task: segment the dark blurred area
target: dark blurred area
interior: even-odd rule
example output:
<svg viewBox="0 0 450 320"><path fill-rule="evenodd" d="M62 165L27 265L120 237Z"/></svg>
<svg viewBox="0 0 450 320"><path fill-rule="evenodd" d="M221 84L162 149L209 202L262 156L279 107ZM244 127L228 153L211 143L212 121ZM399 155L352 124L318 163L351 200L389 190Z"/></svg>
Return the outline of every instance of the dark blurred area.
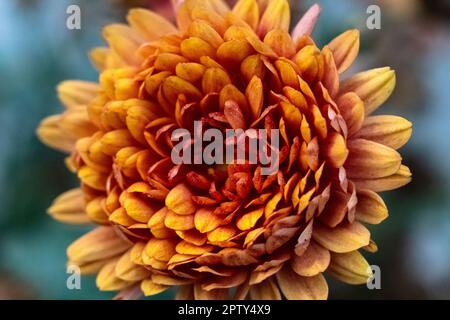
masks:
<svg viewBox="0 0 450 320"><path fill-rule="evenodd" d="M60 193L77 185L77 179L65 169L63 155L42 145L35 136L36 126L45 116L59 112L62 108L56 97L55 88L58 82L67 79L80 79L96 81L97 75L86 56L90 48L101 44L101 27L107 23L124 21L128 8L135 6L149 7L173 19L169 0L140 0L0 0L0 73L2 77L0 84L0 299L107 299L113 297L112 293L97 292L94 277L82 278L82 290L68 290L66 286L66 247L76 238L86 232L86 228L67 226L54 221L45 213L53 198ZM358 28L361 32L361 54L354 67L346 75L366 69L388 65L397 71L397 89L380 113L400 115L414 122L414 134L410 142L402 151L404 161L413 171L413 182L403 189L383 195L390 210L390 218L382 224L370 228L380 250L374 254L365 254L368 261L381 268L381 290L369 290L364 286L356 287L337 283L330 279L330 299L450 299L450 154L450 103L448 98L450 83L450 0L381 0L377 1L345 0L338 1L332 0L302 1L292 0L294 21L315 1L322 6L322 15L314 34L319 44L324 45L345 29ZM78 4L82 11L82 29L70 31L66 27L66 7L71 4ZM381 30L369 30L366 25L367 6L375 4L381 7ZM172 298L174 293L170 292L156 298Z"/></svg>

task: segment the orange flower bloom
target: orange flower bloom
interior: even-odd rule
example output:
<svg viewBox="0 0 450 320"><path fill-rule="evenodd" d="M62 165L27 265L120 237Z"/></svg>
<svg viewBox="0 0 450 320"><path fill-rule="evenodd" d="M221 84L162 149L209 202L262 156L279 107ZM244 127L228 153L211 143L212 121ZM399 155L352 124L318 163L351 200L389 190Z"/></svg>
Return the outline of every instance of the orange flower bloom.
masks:
<svg viewBox="0 0 450 320"><path fill-rule="evenodd" d="M44 120L38 130L40 140L53 147L71 154L65 163L81 179L81 188L66 192L55 200L48 212L58 220L70 223L94 223L101 225L74 242L67 250L70 263L79 265L83 273L98 273L97 284L101 290L121 291L119 298L130 298L140 289L146 295L154 295L172 286L179 286L178 297L202 299L225 298L281 299L326 299L329 293L323 272L349 284L364 284L371 275L366 261L358 250L377 251L365 224L378 224L388 217L387 208L377 192L398 188L410 182L411 174L397 151L411 136L411 123L398 116L370 116L389 97L395 86L395 73L389 68L372 69L341 80L341 75L353 62L359 51L359 32L355 30L344 32L322 49L318 48L310 36L320 11L317 5L309 10L290 34L290 9L287 0L241 0L231 9L221 0L186 0L177 6L177 27L154 13L141 9L130 10L127 24L111 24L102 31L109 47L93 49L92 60L100 71L99 84L76 81L63 82L57 89L66 111ZM193 121L201 121L208 128L255 128L280 130L279 171L273 175L263 176L259 165L246 164L208 165L173 165L170 156L172 148L171 133L178 128L192 129Z"/></svg>

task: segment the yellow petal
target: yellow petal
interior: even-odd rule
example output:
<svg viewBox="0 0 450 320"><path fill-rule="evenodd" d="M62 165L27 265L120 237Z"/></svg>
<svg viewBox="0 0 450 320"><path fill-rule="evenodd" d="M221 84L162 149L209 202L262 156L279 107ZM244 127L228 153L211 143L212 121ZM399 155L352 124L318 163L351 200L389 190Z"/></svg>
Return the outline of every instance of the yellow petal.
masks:
<svg viewBox="0 0 450 320"><path fill-rule="evenodd" d="M137 56L136 52L143 40L139 36L132 28L126 25L118 24L112 24L103 28L103 32L102 33L104 38L107 42L112 50L126 63L130 65L140 65L141 59Z"/></svg>
<svg viewBox="0 0 450 320"><path fill-rule="evenodd" d="M167 20L163 17L151 11L140 8L132 8L128 14L127 19L131 27L138 32L149 41L157 40L161 37L168 34L177 33L177 29Z"/></svg>
<svg viewBox="0 0 450 320"><path fill-rule="evenodd" d="M37 135L42 142L48 146L63 152L69 153L74 149L76 141L71 137L66 136L60 126L62 115L56 115L45 118L40 124L37 130Z"/></svg>
<svg viewBox="0 0 450 320"><path fill-rule="evenodd" d="M248 230L254 227L258 221L262 216L264 212L264 208L260 208L250 212L246 213L239 218L238 218L236 222L236 226L241 230Z"/></svg>
<svg viewBox="0 0 450 320"><path fill-rule="evenodd" d="M390 96L395 88L396 80L395 72L388 67L371 70L359 73L342 82L340 91L343 93L350 92L354 92L363 100L365 107L365 114L368 115L374 111L386 101Z"/></svg>
<svg viewBox="0 0 450 320"><path fill-rule="evenodd" d="M246 96L250 105L252 114L254 120L258 119L262 111L264 101L264 97L263 84L260 78L255 75L251 80L248 85L246 91Z"/></svg>
<svg viewBox="0 0 450 320"><path fill-rule="evenodd" d="M250 296L252 300L281 300L281 296L280 291L277 285L273 279L274 278L270 278L258 284L254 285L251 286L250 291Z"/></svg>
<svg viewBox="0 0 450 320"><path fill-rule="evenodd" d="M358 202L356 208L356 218L363 223L378 224L385 220L388 216L388 211L386 206L383 200L379 195L372 191L368 190L362 190L357 192Z"/></svg>
<svg viewBox="0 0 450 320"><path fill-rule="evenodd" d="M328 250L319 245L313 241L310 244L304 253L300 256L295 255L290 261L291 269L296 273L301 276L309 277L314 276L325 271L329 265L330 261L330 254Z"/></svg>
<svg viewBox="0 0 450 320"><path fill-rule="evenodd" d="M358 222L348 223L342 224L334 228L330 228L322 224L318 223L315 224L312 236L314 240L327 249L334 252L343 253L353 251L369 244L370 238L370 233L363 225Z"/></svg>
<svg viewBox="0 0 450 320"><path fill-rule="evenodd" d="M326 300L328 296L328 286L326 281L322 274L310 277L302 277L295 273L289 266L285 266L276 276L281 290L284 296L289 300Z"/></svg>
<svg viewBox="0 0 450 320"><path fill-rule="evenodd" d="M279 57L283 57L290 58L296 54L296 48L291 37L286 30L275 29L277 30L272 30L268 32L264 39L264 43L271 47L275 53L277 53Z"/></svg>
<svg viewBox="0 0 450 320"><path fill-rule="evenodd" d="M130 244L117 235L113 227L104 227L102 226L95 229L84 235L71 244L67 249L67 254L70 260L79 263L96 261L116 256L129 248Z"/></svg>
<svg viewBox="0 0 450 320"><path fill-rule="evenodd" d="M115 268L117 263L117 259L108 263L104 266L102 268L99 272L96 278L96 284L98 288L102 291L117 291L130 286L132 282L125 281L117 277L115 273Z"/></svg>
<svg viewBox="0 0 450 320"><path fill-rule="evenodd" d="M197 37L190 37L182 42L180 46L181 53L185 57L191 61L195 62L199 62L201 57L205 56L214 57L216 53L214 47L204 40Z"/></svg>
<svg viewBox="0 0 450 320"><path fill-rule="evenodd" d="M141 289L145 296L150 296L158 294L168 289L169 287L167 286L154 283L151 279L146 279L142 281L141 285Z"/></svg>
<svg viewBox="0 0 450 320"><path fill-rule="evenodd" d="M402 187L410 182L412 174L409 168L403 165L402 165L398 171L394 174L390 176L382 178L374 179L352 179L358 189L367 189L371 190L375 192L380 192L392 190Z"/></svg>
<svg viewBox="0 0 450 320"><path fill-rule="evenodd" d="M259 55L252 55L248 57L241 63L241 67L240 70L242 74L248 82L255 76L261 79L264 78L265 72L265 67L263 62Z"/></svg>
<svg viewBox="0 0 450 320"><path fill-rule="evenodd" d="M212 27L206 21L196 20L189 26L188 33L189 36L199 38L205 41L213 47L218 48L223 42L223 40L219 33Z"/></svg>
<svg viewBox="0 0 450 320"><path fill-rule="evenodd" d="M121 225L122 226L129 227L137 223L136 222L135 220L134 220L128 215L123 207L120 207L112 212L109 217L109 221L115 224Z"/></svg>
<svg viewBox="0 0 450 320"><path fill-rule="evenodd" d="M195 228L202 233L206 233L216 229L222 222L224 220L217 215L213 213L215 209L203 208L202 208L196 211L194 219Z"/></svg>
<svg viewBox="0 0 450 320"><path fill-rule="evenodd" d="M91 82L79 81L69 80L71 81L65 81L60 83L57 88L58 96L62 103L69 109L73 107L81 105L85 105L91 102L99 92L99 84Z"/></svg>
<svg viewBox="0 0 450 320"><path fill-rule="evenodd" d="M133 282L142 280L149 277L151 274L149 270L141 266L134 263L131 259L131 249L122 255L115 266L115 275L119 278L126 281Z"/></svg>
<svg viewBox="0 0 450 320"><path fill-rule="evenodd" d="M155 211L155 207L150 204L148 198L147 201L131 194L126 194L125 201L124 199L123 205L128 215L135 221L143 223L147 223Z"/></svg>
<svg viewBox="0 0 450 320"><path fill-rule="evenodd" d="M329 267L327 273L331 275L339 280L349 284L357 285L358 284L366 284L369 279L372 275L371 269L368 263L362 255L357 251L354 251L346 253L331 253L331 262Z"/></svg>
<svg viewBox="0 0 450 320"><path fill-rule="evenodd" d="M354 28L353 30L349 30L343 33L330 42L328 46L329 46L333 54L336 65L339 73L343 73L345 71L351 66L358 55L359 51L360 41L360 32Z"/></svg>
<svg viewBox="0 0 450 320"><path fill-rule="evenodd" d="M168 208L173 211L177 214L182 215L191 215L195 213L196 207L195 203L192 199L192 194L188 187L184 184L179 184L169 192L169 193L166 197L165 203Z"/></svg>
<svg viewBox="0 0 450 320"><path fill-rule="evenodd" d="M238 17L248 23L250 27L252 27L254 31L257 29L260 17L260 10L258 4L256 0L239 0L236 4L233 9L233 13Z"/></svg>
<svg viewBox="0 0 450 320"><path fill-rule="evenodd" d="M56 198L53 202L51 206L48 210L48 213L55 219L62 222L72 224L86 224L90 223L90 219L85 212L85 204L84 195L81 189L72 189L62 194Z"/></svg>
<svg viewBox="0 0 450 320"><path fill-rule="evenodd" d="M148 256L157 260L166 262L169 261L172 256L176 253L175 248L177 243L177 239L156 239L154 238L149 240L145 248L145 251Z"/></svg>
<svg viewBox="0 0 450 320"><path fill-rule="evenodd" d="M221 61L235 63L239 63L249 56L254 54L254 50L252 46L245 40L230 40L225 42L218 48L217 52L217 56Z"/></svg>
<svg viewBox="0 0 450 320"><path fill-rule="evenodd" d="M412 135L412 123L401 117L395 116L389 116L373 116L369 117L365 120L361 129L357 133L355 137L366 139L385 145L394 149L398 149L407 143Z"/></svg>
<svg viewBox="0 0 450 320"><path fill-rule="evenodd" d="M388 147L378 143L363 139L353 139L349 141L348 146L350 152L345 167L347 171L347 176L350 178L355 178L359 179L363 178L367 179L368 178L373 179L386 177L396 173L400 168L402 159L399 153Z"/></svg>
<svg viewBox="0 0 450 320"><path fill-rule="evenodd" d="M181 231L190 230L190 229L194 228L194 215L180 215L176 213L173 211L169 210L165 218L164 223L166 227L172 229L172 230Z"/></svg>
<svg viewBox="0 0 450 320"><path fill-rule="evenodd" d="M181 63L176 66L176 72L177 76L183 79L192 83L194 83L202 79L206 69L203 65L196 63Z"/></svg>
<svg viewBox="0 0 450 320"><path fill-rule="evenodd" d="M89 218L93 221L99 224L105 224L109 221L108 216L103 206L105 199L104 197L98 197L86 204L86 213Z"/></svg>
<svg viewBox="0 0 450 320"><path fill-rule="evenodd" d="M208 68L205 72L202 81L202 88L204 93L219 93L226 85L231 84L231 80L229 76L226 71L220 68Z"/></svg>
<svg viewBox="0 0 450 320"><path fill-rule="evenodd" d="M78 172L78 176L83 183L96 190L102 191L106 191L106 186L107 176L101 173L90 167L86 166L83 166Z"/></svg>
<svg viewBox="0 0 450 320"><path fill-rule="evenodd" d="M271 30L279 29L285 31L289 31L290 19L290 9L288 1L284 0L274 0L269 3L261 19L258 31L259 36L262 38Z"/></svg>

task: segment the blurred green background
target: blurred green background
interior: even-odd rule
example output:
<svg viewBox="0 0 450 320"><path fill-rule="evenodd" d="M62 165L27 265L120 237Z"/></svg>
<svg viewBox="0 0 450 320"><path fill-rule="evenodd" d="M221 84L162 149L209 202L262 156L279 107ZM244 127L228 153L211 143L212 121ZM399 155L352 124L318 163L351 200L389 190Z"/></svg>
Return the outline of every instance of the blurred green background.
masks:
<svg viewBox="0 0 450 320"><path fill-rule="evenodd" d="M0 0L0 294L0 299L22 298L29 299L110 299L114 294L97 292L94 277L83 277L81 290L68 290L66 286L65 249L76 238L85 232L86 228L67 226L54 221L45 213L53 198L60 193L77 185L77 180L65 168L62 154L51 150L40 144L35 135L35 130L41 118L61 111L61 106L56 98L55 87L60 81L67 79L80 79L96 81L97 75L86 56L89 49L102 43L100 32L104 24L123 20L129 7L140 5L170 15L169 1L121 0ZM381 113L401 115L414 122L414 135L410 142L402 151L405 163L412 169L414 176L413 182L401 190L383 195L390 209L390 218L381 225L372 227L373 237L380 247L379 253L366 255L369 261L381 267L381 290L368 290L365 286L355 287L336 283L331 280L330 299L450 299L450 104L448 96L450 85L450 0L390 0L379 1L343 0L325 0L309 1L291 0L294 20L316 1L324 8L314 35L321 46L347 28L359 28L362 33L361 55L351 72L387 65L397 70L398 83L396 91ZM82 11L82 30L66 30L66 7L71 4L79 4ZM379 4L382 14L382 30L367 30L367 7L371 4ZM174 292L169 292L156 298L171 298Z"/></svg>

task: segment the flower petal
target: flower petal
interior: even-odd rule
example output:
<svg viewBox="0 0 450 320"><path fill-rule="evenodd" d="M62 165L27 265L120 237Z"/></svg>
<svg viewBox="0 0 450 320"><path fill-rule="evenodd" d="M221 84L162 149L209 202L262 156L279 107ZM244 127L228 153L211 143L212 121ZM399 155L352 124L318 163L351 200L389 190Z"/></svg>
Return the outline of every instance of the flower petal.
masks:
<svg viewBox="0 0 450 320"><path fill-rule="evenodd" d="M363 139L353 139L348 142L348 147L350 152L345 166L348 178L355 178L359 179L364 178L369 178L373 179L386 177L396 173L400 168L402 159L399 153L388 147L378 143Z"/></svg>
<svg viewBox="0 0 450 320"><path fill-rule="evenodd" d="M129 248L130 244L119 236L117 234L113 227L100 226L89 232L78 239L69 246L67 250L67 254L70 260L76 263L92 262L93 261L100 260L116 256Z"/></svg>
<svg viewBox="0 0 450 320"><path fill-rule="evenodd" d="M259 37L263 38L269 31L277 29L288 31L290 23L290 9L288 1L284 0L272 0L267 7L261 19L258 31Z"/></svg>
<svg viewBox="0 0 450 320"><path fill-rule="evenodd" d="M410 169L406 166L402 165L398 171L394 174L390 176L382 178L374 179L352 179L358 189L367 189L371 190L375 192L380 192L392 190L399 188L407 184L411 181L411 177L412 175Z"/></svg>
<svg viewBox="0 0 450 320"><path fill-rule="evenodd" d="M350 137L360 130L363 124L365 115L364 103L361 99L356 93L352 92L347 93L342 95L337 99L337 105L347 125L348 133Z"/></svg>
<svg viewBox="0 0 450 320"><path fill-rule="evenodd" d="M371 269L368 263L361 254L357 251L354 251L346 253L331 253L331 262L329 267L326 272L339 280L349 284L357 285L358 284L365 284L369 279L372 275Z"/></svg>
<svg viewBox="0 0 450 320"><path fill-rule="evenodd" d="M48 210L48 212L54 219L65 223L74 224L87 224L91 222L85 211L85 204L84 195L81 189L72 189L62 194L55 199L52 204Z"/></svg>
<svg viewBox="0 0 450 320"><path fill-rule="evenodd" d="M195 203L192 199L192 194L188 187L184 184L179 184L169 192L169 193L166 197L165 203L168 208L173 211L177 214L182 215L190 215L195 213L196 207Z"/></svg>
<svg viewBox="0 0 450 320"><path fill-rule="evenodd" d="M329 265L330 261L330 255L329 251L313 241L310 244L304 253L300 256L295 255L290 261L291 269L296 273L301 276L309 277L314 276L325 271Z"/></svg>
<svg viewBox="0 0 450 320"><path fill-rule="evenodd" d="M354 92L364 101L366 115L368 115L374 111L386 101L390 96L395 88L396 80L395 72L388 67L383 68L378 68L359 73L342 82L340 91L341 93Z"/></svg>
<svg viewBox="0 0 450 320"><path fill-rule="evenodd" d="M385 145L394 149L398 149L408 142L412 134L412 123L401 117L395 116L389 116L372 116L367 118L364 122L361 129L357 133L355 137L366 139Z"/></svg>
<svg viewBox="0 0 450 320"><path fill-rule="evenodd" d="M281 300L281 296L280 291L277 285L273 279L274 278L270 278L258 284L254 285L251 286L250 291L250 296L252 300Z"/></svg>
<svg viewBox="0 0 450 320"><path fill-rule="evenodd" d="M304 277L300 276L293 271L290 266L285 266L276 276L281 290L284 296L289 300L326 300L328 296L328 286L326 281L322 274L310 277Z"/></svg>
<svg viewBox="0 0 450 320"><path fill-rule="evenodd" d="M174 34L178 32L176 28L168 20L161 16L151 11L145 9L139 8L134 8L129 11L127 19L131 27L138 32L148 40L151 41L157 40L161 37L170 34Z"/></svg>
<svg viewBox="0 0 450 320"><path fill-rule="evenodd" d="M329 46L333 54L336 65L339 73L342 73L348 69L352 64L358 55L359 51L360 43L360 32L354 28L353 30L349 30L343 33L330 42Z"/></svg>
<svg viewBox="0 0 450 320"><path fill-rule="evenodd" d="M302 17L297 24L292 33L292 38L295 43L304 35L311 35L314 29L318 19L321 12L321 7L317 4L312 5L308 10Z"/></svg>
<svg viewBox="0 0 450 320"><path fill-rule="evenodd" d="M388 216L388 211L386 206L382 198L376 193L372 191L368 190L362 190L357 193L358 202L356 208L356 219L364 223L378 224L385 220Z"/></svg>
<svg viewBox="0 0 450 320"><path fill-rule="evenodd" d="M239 0L236 4L233 9L233 13L238 17L247 22L252 29L256 30L258 26L260 17L260 10L258 4L256 0Z"/></svg>
<svg viewBox="0 0 450 320"><path fill-rule="evenodd" d="M315 223L312 238L321 245L332 252L343 253L353 251L369 244L370 240L370 232L363 225L358 222L351 223L342 224L334 228L331 228L319 223Z"/></svg>

